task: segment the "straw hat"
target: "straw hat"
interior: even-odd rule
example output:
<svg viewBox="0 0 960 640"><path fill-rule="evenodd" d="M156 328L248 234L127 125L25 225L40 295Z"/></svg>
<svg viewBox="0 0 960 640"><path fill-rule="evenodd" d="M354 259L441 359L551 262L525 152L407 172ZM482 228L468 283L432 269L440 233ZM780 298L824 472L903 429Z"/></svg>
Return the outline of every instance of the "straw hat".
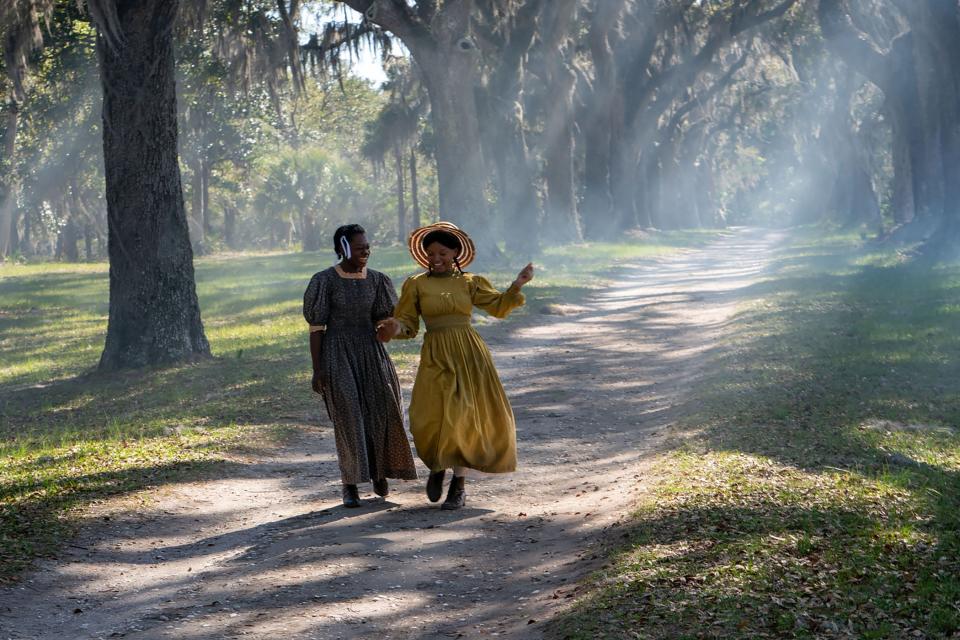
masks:
<svg viewBox="0 0 960 640"><path fill-rule="evenodd" d="M423 239L430 233L434 231L442 231L450 234L458 239L462 248L456 259L462 269L472 262L477 254L474 244L468 235L452 223L442 221L415 229L408 238L408 248L415 261L424 268L429 269L429 261L422 245Z"/></svg>

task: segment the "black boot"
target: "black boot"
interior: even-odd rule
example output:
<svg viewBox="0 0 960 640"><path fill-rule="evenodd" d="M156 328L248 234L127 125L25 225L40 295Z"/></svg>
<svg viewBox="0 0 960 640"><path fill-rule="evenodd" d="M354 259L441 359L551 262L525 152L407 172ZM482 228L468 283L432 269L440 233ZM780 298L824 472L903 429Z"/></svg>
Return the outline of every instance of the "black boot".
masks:
<svg viewBox="0 0 960 640"><path fill-rule="evenodd" d="M344 507L349 508L355 508L360 507L361 503L360 502L357 486L353 484L344 484L342 487L342 498Z"/></svg>
<svg viewBox="0 0 960 640"><path fill-rule="evenodd" d="M382 478L380 479L375 479L373 482L373 487L375 494L381 497L386 497L389 493L389 487L388 482L386 478Z"/></svg>
<svg viewBox="0 0 960 640"><path fill-rule="evenodd" d="M454 510L462 508L465 504L465 477L454 476L451 481L448 490L447 496L440 508L444 510Z"/></svg>
<svg viewBox="0 0 960 640"><path fill-rule="evenodd" d="M435 472L431 472L426 485L426 492L428 499L432 502L436 502L442 497L443 483L446 471L447 470L443 469Z"/></svg>

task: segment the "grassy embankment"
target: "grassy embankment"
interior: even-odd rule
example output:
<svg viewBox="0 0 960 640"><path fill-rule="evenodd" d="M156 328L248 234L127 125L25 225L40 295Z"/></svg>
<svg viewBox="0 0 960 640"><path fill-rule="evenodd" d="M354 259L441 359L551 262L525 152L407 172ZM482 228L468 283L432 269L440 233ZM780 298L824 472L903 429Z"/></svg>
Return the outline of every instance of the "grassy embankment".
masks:
<svg viewBox="0 0 960 640"><path fill-rule="evenodd" d="M690 419L676 449L662 456L650 492L643 499L619 545L607 551L609 563L592 578L572 613L555 623L550 632L558 638L960 638L960 266L928 268L912 264L894 252L866 249L850 236L826 240L797 242L779 258L769 279L751 289L729 335L729 348L710 365L701 389L705 410Z"/></svg>
<svg viewBox="0 0 960 640"><path fill-rule="evenodd" d="M242 447L269 445L296 425L325 419L317 399L309 390L309 360L304 322L300 310L303 290L312 273L331 264L329 255L278 254L211 257L197 260L197 280L203 316L214 358L191 364L106 375L93 372L105 338L107 309L107 264L70 264L0 265L0 582L11 580L36 556L52 554L77 524L84 505L101 498L210 473L230 474L232 454ZM559 247L548 251L539 261L538 277L527 289L529 304L508 322L515 322L551 303L575 302L602 283L616 261L638 260L704 240L707 234L671 234L631 243ZM415 269L404 249L392 248L376 252L372 266L391 274L397 286ZM398 341L390 346L402 375L408 378L420 342ZM512 269L489 274L496 285L505 286L516 273Z"/></svg>

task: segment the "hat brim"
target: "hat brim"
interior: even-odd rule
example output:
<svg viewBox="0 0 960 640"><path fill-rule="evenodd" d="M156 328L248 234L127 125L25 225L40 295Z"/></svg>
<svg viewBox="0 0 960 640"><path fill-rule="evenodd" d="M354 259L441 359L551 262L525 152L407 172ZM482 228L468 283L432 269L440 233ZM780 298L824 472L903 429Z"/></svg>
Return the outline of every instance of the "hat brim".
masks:
<svg viewBox="0 0 960 640"><path fill-rule="evenodd" d="M466 268L476 258L476 250L474 244L468 235L453 224L448 222L438 222L433 224L415 229L408 238L408 248L414 260L425 269L429 269L430 263L422 244L424 237L434 231L442 231L454 236L460 241L461 250L457 257L457 262L461 268Z"/></svg>

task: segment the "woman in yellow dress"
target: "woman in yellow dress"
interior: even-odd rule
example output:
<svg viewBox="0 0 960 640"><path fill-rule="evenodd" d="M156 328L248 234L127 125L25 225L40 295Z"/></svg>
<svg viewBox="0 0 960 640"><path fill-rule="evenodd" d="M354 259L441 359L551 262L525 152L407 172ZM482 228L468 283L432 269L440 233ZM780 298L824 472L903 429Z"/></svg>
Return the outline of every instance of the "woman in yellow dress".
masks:
<svg viewBox="0 0 960 640"><path fill-rule="evenodd" d="M489 473L512 472L516 467L516 440L514 416L487 347L470 323L474 306L503 319L514 309L525 303L521 288L533 278L533 264L528 264L504 293L499 292L482 276L462 271L475 257L475 249L470 237L451 223L441 222L414 230L410 237L409 248L414 259L428 271L406 279L392 318L383 321L378 328L378 338L385 343L394 338L413 338L418 334L421 316L427 326L409 410L410 426L418 455L431 472L426 489L429 500L436 503L441 497L446 470L452 468L454 473L442 509L457 509L465 504L465 477L467 468Z"/></svg>

